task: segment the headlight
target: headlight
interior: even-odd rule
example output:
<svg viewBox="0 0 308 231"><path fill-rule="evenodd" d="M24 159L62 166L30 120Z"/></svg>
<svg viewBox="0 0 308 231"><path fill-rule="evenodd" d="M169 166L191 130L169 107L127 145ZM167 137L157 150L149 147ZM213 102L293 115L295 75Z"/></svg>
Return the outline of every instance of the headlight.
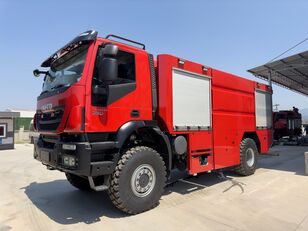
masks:
<svg viewBox="0 0 308 231"><path fill-rule="evenodd" d="M76 157L74 156L67 155L63 155L62 158L63 165L67 166L72 167L76 166Z"/></svg>

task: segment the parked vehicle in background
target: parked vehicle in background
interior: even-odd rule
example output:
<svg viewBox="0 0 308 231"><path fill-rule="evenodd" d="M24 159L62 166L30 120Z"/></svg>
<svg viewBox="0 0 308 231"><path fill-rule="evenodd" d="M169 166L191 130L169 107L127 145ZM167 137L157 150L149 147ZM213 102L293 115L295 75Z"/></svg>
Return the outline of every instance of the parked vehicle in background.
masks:
<svg viewBox="0 0 308 231"><path fill-rule="evenodd" d="M274 138L275 140L279 140L280 138L287 137L290 139L296 138L302 135L302 117L299 111L296 107L293 107L293 110L283 110L276 112L273 113L274 129Z"/></svg>
<svg viewBox="0 0 308 231"><path fill-rule="evenodd" d="M38 96L37 109L34 124L40 135L34 146L34 158L41 162L50 169L56 169L65 172L68 181L74 186L82 190L108 190L110 198L116 207L129 214L135 214L151 209L157 205L172 170L177 168L192 175L199 173L233 167L237 173L247 176L253 174L256 170L258 154L266 154L272 143L272 89L268 86L181 58L165 54L159 55L155 58L145 50L144 44L113 35L98 39L96 31L88 31L78 36L42 63L42 68L50 68L44 71L34 70L34 76L45 75L42 93Z"/></svg>
<svg viewBox="0 0 308 231"><path fill-rule="evenodd" d="M38 139L39 138L39 134L34 128L33 120L31 120L30 124L29 135L29 139L31 144L34 144L34 141Z"/></svg>

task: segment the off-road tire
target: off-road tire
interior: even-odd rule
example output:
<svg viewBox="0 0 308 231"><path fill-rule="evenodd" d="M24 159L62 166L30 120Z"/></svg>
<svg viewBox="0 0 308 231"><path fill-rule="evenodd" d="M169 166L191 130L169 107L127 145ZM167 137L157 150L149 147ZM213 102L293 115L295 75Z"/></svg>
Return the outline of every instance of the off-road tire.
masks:
<svg viewBox="0 0 308 231"><path fill-rule="evenodd" d="M129 214L137 214L151 209L157 206L166 184L166 169L165 164L160 154L153 149L145 146L138 146L129 149L123 154L116 167L115 170L110 179L110 186L108 190L109 197L115 206L122 211ZM134 172L143 165L151 166L155 173L156 179L153 184L153 188L149 192L149 194L143 197L138 197L134 192L132 188L133 187L131 182L133 177Z"/></svg>
<svg viewBox="0 0 308 231"><path fill-rule="evenodd" d="M253 139L248 138L244 138L241 142L240 147L240 163L239 165L235 167L234 171L240 175L246 176L254 174L255 170L256 170L257 164L258 150L256 145ZM253 152L253 164L252 164L249 166L247 162L249 157L247 152L250 152L247 150L249 150Z"/></svg>
<svg viewBox="0 0 308 231"><path fill-rule="evenodd" d="M90 185L88 180L82 177L69 173L65 173L67 179L70 184L75 187L81 190L86 191L90 191L91 189Z"/></svg>

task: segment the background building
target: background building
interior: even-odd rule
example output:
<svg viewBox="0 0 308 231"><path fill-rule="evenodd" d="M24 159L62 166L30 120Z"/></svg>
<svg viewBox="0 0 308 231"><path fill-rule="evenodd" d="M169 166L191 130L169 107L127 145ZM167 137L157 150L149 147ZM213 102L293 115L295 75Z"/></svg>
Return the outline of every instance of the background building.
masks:
<svg viewBox="0 0 308 231"><path fill-rule="evenodd" d="M14 135L15 143L19 143L28 142L30 141L30 137L29 136L31 128L31 122L35 114L35 111L33 110L17 109L7 109L6 112L15 113L17 113L18 117L17 115L14 119Z"/></svg>
<svg viewBox="0 0 308 231"><path fill-rule="evenodd" d="M14 149L14 118L18 117L20 113L16 112L0 112L0 150L10 149Z"/></svg>

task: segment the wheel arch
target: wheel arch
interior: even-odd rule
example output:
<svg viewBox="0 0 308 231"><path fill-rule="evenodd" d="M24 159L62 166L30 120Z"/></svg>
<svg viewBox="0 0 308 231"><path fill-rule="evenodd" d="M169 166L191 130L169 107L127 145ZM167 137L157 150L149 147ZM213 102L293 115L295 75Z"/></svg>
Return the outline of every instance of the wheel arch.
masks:
<svg viewBox="0 0 308 231"><path fill-rule="evenodd" d="M142 138L144 143L143 144L148 146L156 150L162 157L165 163L167 168L167 172L170 173L172 166L172 153L170 141L167 135L163 133L157 125L157 121L130 121L121 126L117 133L116 140L116 144L118 149L120 153L123 153L124 149L128 147L131 141L130 140L131 135L135 134Z"/></svg>
<svg viewBox="0 0 308 231"><path fill-rule="evenodd" d="M246 139L244 138L248 138L252 139L255 143L257 147L259 154L261 151L261 144L258 136L256 132L244 132L243 136L241 140Z"/></svg>

